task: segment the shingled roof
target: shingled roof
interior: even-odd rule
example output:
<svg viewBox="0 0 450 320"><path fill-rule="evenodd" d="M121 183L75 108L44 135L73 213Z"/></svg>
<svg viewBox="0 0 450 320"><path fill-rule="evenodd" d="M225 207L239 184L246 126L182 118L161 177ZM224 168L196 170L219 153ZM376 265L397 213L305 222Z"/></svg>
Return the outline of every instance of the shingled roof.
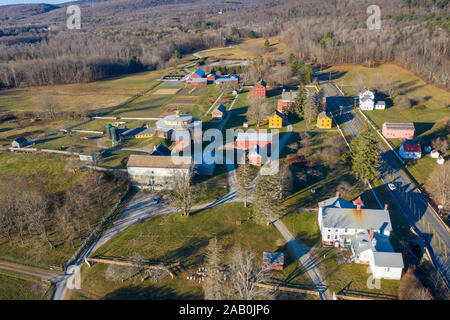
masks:
<svg viewBox="0 0 450 320"><path fill-rule="evenodd" d="M150 155L152 156L142 155L130 155L127 165L127 167L135 167L158 168L174 168L178 169L189 168L192 162L192 157L180 156L175 157L175 156L170 157L166 156Z"/></svg>

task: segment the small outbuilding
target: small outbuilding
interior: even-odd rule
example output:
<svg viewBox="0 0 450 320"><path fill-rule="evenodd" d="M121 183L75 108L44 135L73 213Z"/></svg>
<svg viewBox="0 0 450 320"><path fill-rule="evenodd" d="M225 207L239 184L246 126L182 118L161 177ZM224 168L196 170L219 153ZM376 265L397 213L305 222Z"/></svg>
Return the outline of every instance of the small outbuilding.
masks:
<svg viewBox="0 0 450 320"><path fill-rule="evenodd" d="M12 142L12 147L15 148L22 148L28 145L28 141L27 139L23 137L20 137L16 139Z"/></svg>
<svg viewBox="0 0 450 320"><path fill-rule="evenodd" d="M226 113L226 108L223 104L219 104L213 111L212 114L212 118L215 119L221 120L225 117Z"/></svg>
<svg viewBox="0 0 450 320"><path fill-rule="evenodd" d="M377 101L375 105L375 110L384 110L386 107L385 101Z"/></svg>
<svg viewBox="0 0 450 320"><path fill-rule="evenodd" d="M283 270L284 264L284 253L280 252L272 252L264 251L263 256L263 261L264 267L269 269L276 270Z"/></svg>
<svg viewBox="0 0 450 320"><path fill-rule="evenodd" d="M420 143L415 141L405 141L400 147L399 152L400 156L401 156L405 159L420 159L421 157L421 152L422 152Z"/></svg>

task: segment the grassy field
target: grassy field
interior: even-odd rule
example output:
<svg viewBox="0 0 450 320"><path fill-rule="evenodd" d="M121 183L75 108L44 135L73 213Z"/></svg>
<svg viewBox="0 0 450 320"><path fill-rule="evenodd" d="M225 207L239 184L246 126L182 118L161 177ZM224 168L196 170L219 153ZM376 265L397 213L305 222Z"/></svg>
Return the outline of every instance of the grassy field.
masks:
<svg viewBox="0 0 450 320"><path fill-rule="evenodd" d="M205 51L201 52L198 54L202 57L214 57L222 59L237 59L252 58L256 56L256 55L251 52L242 50L235 48L215 48Z"/></svg>
<svg viewBox="0 0 450 320"><path fill-rule="evenodd" d="M52 293L52 289L50 286L39 281L31 280L26 280L14 275L1 272L0 275L0 300L50 300Z"/></svg>
<svg viewBox="0 0 450 320"><path fill-rule="evenodd" d="M75 121L73 120L66 120L68 119L52 121L54 120L44 119L34 122L30 119L15 119L3 122L0 122L0 149L5 149L10 147L13 140L19 137L24 137L29 140L38 136L44 133L51 132L64 127Z"/></svg>
<svg viewBox="0 0 450 320"><path fill-rule="evenodd" d="M43 139L34 144L33 147L40 149L47 149L68 151L72 151L82 153L90 153L99 151L102 149L97 145L97 141L103 137L97 134L81 133L72 133L70 134L59 134L50 136ZM80 139L87 136L88 140Z"/></svg>
<svg viewBox="0 0 450 320"><path fill-rule="evenodd" d="M96 110L110 107L121 103L132 96L149 87L166 72L163 70L146 72L102 81L89 83L60 85L3 90L0 91L0 112L7 111L35 111L37 107L43 102L46 97L52 96L60 110L66 111L79 109L92 110Z"/></svg>
<svg viewBox="0 0 450 320"><path fill-rule="evenodd" d="M83 288L80 293L92 297L111 298L116 297L119 293L127 292L130 297L139 298L143 297L168 298L202 298L202 291L199 286L185 279L187 275L203 264L205 248L212 237L217 236L220 242L228 252L233 245L240 245L246 248L251 248L258 252L258 259L262 258L262 252L266 250L273 251L277 250L280 243L280 236L273 227L260 226L249 220L251 210L243 208L243 203L232 203L194 213L189 217L183 217L177 214L153 218L142 223L131 227L107 243L96 252L96 256L116 256L129 257L137 253L149 260L167 262L181 261L184 271L173 280L169 279L162 283L156 285L147 281L136 283L132 280L122 282L109 282L104 279L105 266L95 265L90 269L83 267L82 278ZM236 224L237 219L244 222L240 225ZM139 293L147 292L144 296Z"/></svg>
<svg viewBox="0 0 450 320"><path fill-rule="evenodd" d="M317 211L302 211L288 214L281 219L286 226L301 242L310 247L321 247L321 238L317 215Z"/></svg>
<svg viewBox="0 0 450 320"><path fill-rule="evenodd" d="M13 247L4 237L0 237L0 258L20 263L27 263L31 265L42 266L61 266L74 252L76 247L83 242L89 231L86 225L88 221L92 227L102 218L101 212L105 211L115 203L120 196L120 186L114 186L114 188L105 195L104 208L100 208L95 204L86 205L86 211L92 213L84 220L80 234L75 237L74 243L74 247L64 243L61 233L52 228L49 232L49 238L56 248L50 248L46 243L36 239L36 235L26 237L24 245L20 243ZM48 188L51 192L50 196L56 198L56 202L62 201L66 190L72 187L81 180L86 172L83 169L76 172L69 171L66 167L68 157L49 154L23 154L4 152L0 152L0 179L13 175L19 177L21 180L33 183L39 178L41 188ZM0 185L0 192L5 188L10 187L6 184Z"/></svg>

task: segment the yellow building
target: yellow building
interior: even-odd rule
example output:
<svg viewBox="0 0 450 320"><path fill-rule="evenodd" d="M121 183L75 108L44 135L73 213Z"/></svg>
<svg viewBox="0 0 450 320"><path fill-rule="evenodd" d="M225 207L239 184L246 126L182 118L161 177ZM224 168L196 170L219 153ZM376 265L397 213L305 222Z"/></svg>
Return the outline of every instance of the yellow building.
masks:
<svg viewBox="0 0 450 320"><path fill-rule="evenodd" d="M331 128L332 126L332 119L326 115L326 112L322 112L318 115L317 122L317 126L320 128Z"/></svg>
<svg viewBox="0 0 450 320"><path fill-rule="evenodd" d="M277 111L275 111L269 118L269 128L281 128L283 125L283 118L281 114Z"/></svg>

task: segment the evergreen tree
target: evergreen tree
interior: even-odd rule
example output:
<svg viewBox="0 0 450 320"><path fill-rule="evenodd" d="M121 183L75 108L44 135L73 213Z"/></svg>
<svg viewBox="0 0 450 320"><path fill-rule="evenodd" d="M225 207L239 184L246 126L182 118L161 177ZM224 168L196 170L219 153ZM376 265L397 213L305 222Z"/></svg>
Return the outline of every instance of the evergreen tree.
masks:
<svg viewBox="0 0 450 320"><path fill-rule="evenodd" d="M317 102L318 98L318 94L314 95L307 95L306 100L304 106L304 117L307 129L310 129L311 122L315 120L319 112L318 104Z"/></svg>
<svg viewBox="0 0 450 320"><path fill-rule="evenodd" d="M253 179L252 170L251 166L250 165L246 159L246 155L244 153L243 158L243 164L239 165L239 166L236 170L236 175L238 191L240 195L244 198L244 207L247 207L247 202L251 184Z"/></svg>
<svg viewBox="0 0 450 320"><path fill-rule="evenodd" d="M208 275L203 287L204 291L204 296L206 300L219 300L224 299L224 281L223 283L224 269L221 264L223 257L224 250L219 243L216 237L215 237L210 240L205 253L205 265L207 269Z"/></svg>
<svg viewBox="0 0 450 320"><path fill-rule="evenodd" d="M351 143L351 149L348 154L343 157L347 158L351 165L352 174L358 179L365 181L370 181L374 179L378 176L378 169L380 162L380 152L378 148L378 142L374 131L370 128L367 125Z"/></svg>
<svg viewBox="0 0 450 320"><path fill-rule="evenodd" d="M303 118L304 114L304 106L306 98L306 90L304 86L300 85L298 89L297 96L291 108L291 113L295 114L298 118Z"/></svg>
<svg viewBox="0 0 450 320"><path fill-rule="evenodd" d="M281 179L280 175L261 175L256 182L254 193L254 214L255 222L261 224L265 224L274 218L280 217L283 211L281 205L284 191L282 185L279 180Z"/></svg>

